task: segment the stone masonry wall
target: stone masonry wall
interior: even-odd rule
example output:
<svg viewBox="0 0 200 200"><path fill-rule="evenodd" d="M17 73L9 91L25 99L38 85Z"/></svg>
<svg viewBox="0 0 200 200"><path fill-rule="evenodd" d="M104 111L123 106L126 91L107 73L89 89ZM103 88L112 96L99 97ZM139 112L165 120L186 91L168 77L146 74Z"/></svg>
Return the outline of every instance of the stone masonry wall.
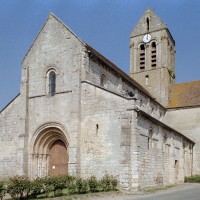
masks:
<svg viewBox="0 0 200 200"><path fill-rule="evenodd" d="M149 119L139 114L138 119L139 138L138 145L140 154L139 163L140 174L139 179L141 188L150 187L156 187L164 185L168 185L183 182L184 180L184 176L188 176L191 175L191 166L192 162L191 151L191 143L174 132L168 130L153 122Z"/></svg>
<svg viewBox="0 0 200 200"><path fill-rule="evenodd" d="M81 106L81 137L82 135L81 144L81 172L82 176L87 177L94 175L99 178L107 174L115 176L120 180L120 184L122 188L130 189L132 185L137 184L137 180L131 180L134 174L137 178L137 154L133 154L138 150L134 149L136 145L134 135L133 126L134 122L132 113L126 109L134 106L136 100L130 98L126 91L132 91L135 95L136 89L125 83L121 77L114 73L105 66L103 66L97 62L90 61L89 64L86 68L86 72L85 79L82 84L82 89L81 93L82 97ZM100 83L101 74L104 74L106 78L103 87ZM134 159L134 163L136 167L133 170L131 160ZM135 152L130 152L133 148Z"/></svg>
<svg viewBox="0 0 200 200"><path fill-rule="evenodd" d="M0 113L0 139L1 137L0 144L0 179L7 179L7 178L18 174L19 175L24 175L23 167L24 157L23 158L24 143L25 129L24 131L25 114L24 110L25 106L24 102L20 95L19 95Z"/></svg>
<svg viewBox="0 0 200 200"><path fill-rule="evenodd" d="M87 177L94 175L98 177L98 178L103 176L106 174L113 175L119 179L122 187L127 188L129 187L130 165L129 161L130 159L131 115L126 112L126 108L127 100L119 97L113 94L96 87L90 85L85 82L82 86L82 104L81 117L82 121L81 132L82 137L81 144L81 155L82 153L81 162L81 172L82 176Z"/></svg>
<svg viewBox="0 0 200 200"><path fill-rule="evenodd" d="M129 84L114 71L110 69L104 65L99 62L95 62L91 60L90 61L88 65L85 70L86 70L84 80L86 80L95 85L102 87L101 84L101 76L104 75L105 75L105 82L103 87L108 90L118 94L125 97L129 97L131 96L127 93L129 92L133 92L134 95L136 92L136 88L132 86Z"/></svg>
<svg viewBox="0 0 200 200"><path fill-rule="evenodd" d="M199 136L200 130L199 118L200 114L200 108L198 107L193 107L195 108L173 109L168 110L167 114L166 115L166 123L173 127L195 142L193 156L194 154L193 161L193 174L199 174L200 172L200 134Z"/></svg>
<svg viewBox="0 0 200 200"><path fill-rule="evenodd" d="M166 111L166 109L159 104L155 101L154 101L147 96L143 94L139 91L138 92L136 104L138 107L140 109L147 113L156 119L160 121L163 121Z"/></svg>

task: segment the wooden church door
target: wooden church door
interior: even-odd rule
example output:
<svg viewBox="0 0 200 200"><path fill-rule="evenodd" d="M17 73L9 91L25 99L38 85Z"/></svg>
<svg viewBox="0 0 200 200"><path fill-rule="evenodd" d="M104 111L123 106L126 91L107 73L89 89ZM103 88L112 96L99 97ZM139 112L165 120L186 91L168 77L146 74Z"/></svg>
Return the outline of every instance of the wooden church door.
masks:
<svg viewBox="0 0 200 200"><path fill-rule="evenodd" d="M50 149L49 164L49 176L53 176L66 175L68 172L68 155L66 146L63 141L59 140L58 140L54 142Z"/></svg>

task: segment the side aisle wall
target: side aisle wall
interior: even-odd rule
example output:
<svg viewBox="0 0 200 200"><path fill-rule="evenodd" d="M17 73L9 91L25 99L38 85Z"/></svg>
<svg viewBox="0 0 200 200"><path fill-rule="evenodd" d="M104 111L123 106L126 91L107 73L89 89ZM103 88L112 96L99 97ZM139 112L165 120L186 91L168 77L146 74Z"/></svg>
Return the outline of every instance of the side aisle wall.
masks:
<svg viewBox="0 0 200 200"><path fill-rule="evenodd" d="M139 165L140 163L140 174L139 178L140 184L142 188L149 187L158 187L164 185L168 185L177 183L184 182L184 177L191 175L192 163L192 144L188 140L177 134L171 130L165 128L154 121L151 120L148 116L143 114L139 112L138 117L139 141L138 145L140 154Z"/></svg>
<svg viewBox="0 0 200 200"><path fill-rule="evenodd" d="M199 118L200 114L200 108L198 107L194 107L194 108L174 109L169 109L166 115L166 122L171 126L182 133L186 136L190 138L195 142L193 156L193 174L200 174L200 128Z"/></svg>
<svg viewBox="0 0 200 200"><path fill-rule="evenodd" d="M140 92L138 92L136 103L137 119L136 123L138 139L137 142L138 146L139 158L139 186L142 188L148 187L152 187L166 185L178 183L184 181L184 176L188 176L191 175L192 169L192 153L193 143L183 135L165 124L166 109L161 106Z"/></svg>
<svg viewBox="0 0 200 200"><path fill-rule="evenodd" d="M19 95L3 110L1 111L0 116L0 153L0 179L6 179L9 177L17 175L24 175L24 165L23 167L24 159L24 139L26 135L25 132L25 101L24 103L21 95Z"/></svg>

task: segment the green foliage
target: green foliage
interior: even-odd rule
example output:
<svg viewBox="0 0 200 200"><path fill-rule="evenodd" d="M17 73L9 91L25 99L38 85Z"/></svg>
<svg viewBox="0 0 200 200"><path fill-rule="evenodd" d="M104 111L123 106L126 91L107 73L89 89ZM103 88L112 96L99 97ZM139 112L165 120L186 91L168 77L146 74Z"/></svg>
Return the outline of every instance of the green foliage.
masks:
<svg viewBox="0 0 200 200"><path fill-rule="evenodd" d="M112 190L116 190L117 189L118 181L116 178L112 177L111 178L110 182L111 180L111 184Z"/></svg>
<svg viewBox="0 0 200 200"><path fill-rule="evenodd" d="M107 175L106 175L101 179L99 184L102 191L108 191L112 189L112 183L111 182L113 178Z"/></svg>
<svg viewBox="0 0 200 200"><path fill-rule="evenodd" d="M60 176L60 180L65 184L65 188L69 188L72 183L75 183L73 182L77 179L75 177L68 175L64 176Z"/></svg>
<svg viewBox="0 0 200 200"><path fill-rule="evenodd" d="M13 199L24 199L29 197L31 188L31 183L29 179L25 176L16 176L12 178L10 178L10 181L8 185L7 192L8 193L10 194Z"/></svg>
<svg viewBox="0 0 200 200"><path fill-rule="evenodd" d="M86 193L89 191L88 181L81 178L77 178L76 181L76 183L77 193L81 194Z"/></svg>
<svg viewBox="0 0 200 200"><path fill-rule="evenodd" d="M34 196L34 198L38 196L37 195L41 194L45 194L47 196L50 191L50 189L47 184L47 178L37 178L31 181L31 195L29 195L33 198Z"/></svg>
<svg viewBox="0 0 200 200"><path fill-rule="evenodd" d="M88 179L88 184L91 192L97 192L99 191L98 187L99 185L98 179L97 181L96 177L92 176Z"/></svg>
<svg viewBox="0 0 200 200"><path fill-rule="evenodd" d="M60 176L56 177L52 177L47 179L47 185L49 186L50 190L49 192L53 192L54 194L54 196L60 196L62 195L62 191L65 187L66 189L65 178L66 177Z"/></svg>
<svg viewBox="0 0 200 200"><path fill-rule="evenodd" d="M194 183L200 183L200 175L192 175L194 176L186 177L185 178L185 182Z"/></svg>
<svg viewBox="0 0 200 200"><path fill-rule="evenodd" d="M6 193L6 188L4 182L0 182L0 199L2 200Z"/></svg>
<svg viewBox="0 0 200 200"><path fill-rule="evenodd" d="M2 200L6 193L10 194L13 199L36 199L39 197L56 196L60 196L64 194L74 194L76 193L81 194L89 192L94 192L114 190L116 189L118 183L117 179L116 179L111 176L106 175L102 179L98 180L93 176L86 180L81 178L76 178L72 176L64 176L52 177L38 178L34 180L30 180L28 177L22 176L16 176L10 179L6 188L6 183L0 182L0 200Z"/></svg>

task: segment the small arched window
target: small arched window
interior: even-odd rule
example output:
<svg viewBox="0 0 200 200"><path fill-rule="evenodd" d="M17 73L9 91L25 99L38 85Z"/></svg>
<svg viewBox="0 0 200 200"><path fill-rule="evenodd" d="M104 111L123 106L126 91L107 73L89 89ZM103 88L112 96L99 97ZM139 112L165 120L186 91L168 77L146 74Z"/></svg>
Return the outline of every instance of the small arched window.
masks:
<svg viewBox="0 0 200 200"><path fill-rule="evenodd" d="M145 77L145 81L146 85L149 85L149 75L146 75Z"/></svg>
<svg viewBox="0 0 200 200"><path fill-rule="evenodd" d="M106 82L106 77L103 73L100 78L100 84L103 88L105 86Z"/></svg>
<svg viewBox="0 0 200 200"><path fill-rule="evenodd" d="M56 87L56 73L53 71L52 70L49 74L49 94L50 96L54 96L55 95Z"/></svg>
<svg viewBox="0 0 200 200"><path fill-rule="evenodd" d="M140 68L141 70L145 69L145 46L146 45L142 44L140 46Z"/></svg>
<svg viewBox="0 0 200 200"><path fill-rule="evenodd" d="M152 42L151 47L151 65L154 69L156 66L157 58L156 57L157 51L156 47L156 43L154 42Z"/></svg>

